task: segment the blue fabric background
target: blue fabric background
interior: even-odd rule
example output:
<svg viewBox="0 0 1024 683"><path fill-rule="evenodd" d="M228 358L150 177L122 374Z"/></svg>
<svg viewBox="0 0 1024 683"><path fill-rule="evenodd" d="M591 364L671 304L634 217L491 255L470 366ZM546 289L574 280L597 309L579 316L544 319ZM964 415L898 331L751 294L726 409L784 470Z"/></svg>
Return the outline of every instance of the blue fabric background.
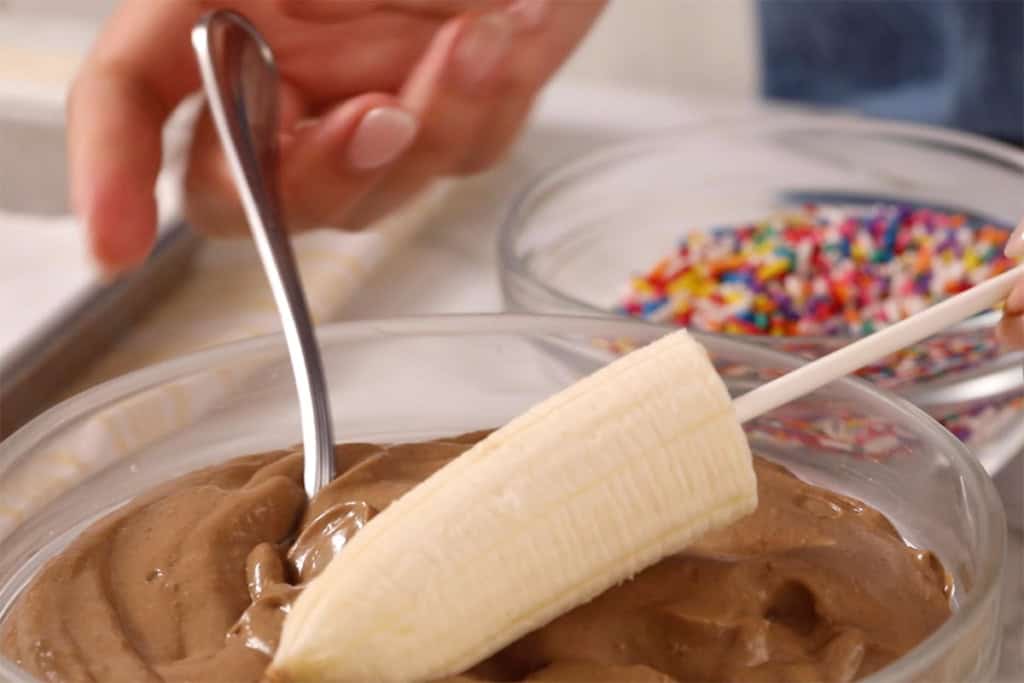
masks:
<svg viewBox="0 0 1024 683"><path fill-rule="evenodd" d="M764 93L767 97L855 109L870 115L903 119L958 128L1024 145L1024 0L759 0Z"/></svg>

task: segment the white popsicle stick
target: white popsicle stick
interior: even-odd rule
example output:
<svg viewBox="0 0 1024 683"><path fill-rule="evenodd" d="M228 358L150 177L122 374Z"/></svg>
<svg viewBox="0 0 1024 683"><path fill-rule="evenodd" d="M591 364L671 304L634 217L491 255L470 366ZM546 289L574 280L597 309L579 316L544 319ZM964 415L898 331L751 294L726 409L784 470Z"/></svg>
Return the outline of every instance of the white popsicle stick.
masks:
<svg viewBox="0 0 1024 683"><path fill-rule="evenodd" d="M1024 265L1020 265L1008 271L928 308L896 324L865 337L849 345L811 362L736 399L734 405L739 421L745 422L812 392L833 381L937 333L971 316L990 308L1006 297L1019 279L1024 278Z"/></svg>

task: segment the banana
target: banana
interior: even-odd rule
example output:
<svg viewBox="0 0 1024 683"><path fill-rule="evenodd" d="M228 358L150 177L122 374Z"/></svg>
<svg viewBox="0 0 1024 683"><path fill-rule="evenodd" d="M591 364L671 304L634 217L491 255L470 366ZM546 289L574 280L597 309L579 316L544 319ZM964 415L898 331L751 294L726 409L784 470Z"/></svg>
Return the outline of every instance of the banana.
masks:
<svg viewBox="0 0 1024 683"><path fill-rule="evenodd" d="M729 524L754 510L758 498L750 450L725 388L703 348L685 332L676 332L621 358L539 404L496 431L388 507L372 520L303 592L286 619L270 674L289 681L402 682L431 680L462 672L515 640L684 547L708 531Z"/></svg>

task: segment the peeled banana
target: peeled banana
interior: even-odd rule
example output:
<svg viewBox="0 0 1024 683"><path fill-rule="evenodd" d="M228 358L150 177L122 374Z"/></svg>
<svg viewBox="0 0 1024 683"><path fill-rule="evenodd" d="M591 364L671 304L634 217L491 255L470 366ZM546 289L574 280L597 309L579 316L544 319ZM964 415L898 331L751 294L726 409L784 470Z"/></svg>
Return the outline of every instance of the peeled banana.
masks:
<svg viewBox="0 0 1024 683"><path fill-rule="evenodd" d="M725 388L702 346L681 330L612 363L529 410L447 465L374 518L305 590L288 614L271 672L289 681L388 682L426 681L462 672L515 640L682 548L708 531L731 523L757 507L756 484L750 450Z"/></svg>

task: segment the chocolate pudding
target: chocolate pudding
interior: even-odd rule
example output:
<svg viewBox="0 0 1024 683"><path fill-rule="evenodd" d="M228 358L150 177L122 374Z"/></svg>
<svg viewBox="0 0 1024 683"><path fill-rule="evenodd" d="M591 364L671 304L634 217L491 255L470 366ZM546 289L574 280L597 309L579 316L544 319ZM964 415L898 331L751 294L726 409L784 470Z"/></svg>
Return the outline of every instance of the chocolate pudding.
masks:
<svg viewBox="0 0 1024 683"><path fill-rule="evenodd" d="M301 452L283 451L243 457L181 477L142 496L92 526L40 572L0 625L0 652L43 681L255 682L263 680L291 601L375 513L482 438L480 433L429 442L388 446L349 444L336 447L339 476L308 505L303 490ZM552 622L450 681L654 682L713 681L852 681L886 666L922 641L950 616L947 574L933 555L907 546L884 515L852 499L806 484L779 466L755 457L759 499L756 512Z"/></svg>

